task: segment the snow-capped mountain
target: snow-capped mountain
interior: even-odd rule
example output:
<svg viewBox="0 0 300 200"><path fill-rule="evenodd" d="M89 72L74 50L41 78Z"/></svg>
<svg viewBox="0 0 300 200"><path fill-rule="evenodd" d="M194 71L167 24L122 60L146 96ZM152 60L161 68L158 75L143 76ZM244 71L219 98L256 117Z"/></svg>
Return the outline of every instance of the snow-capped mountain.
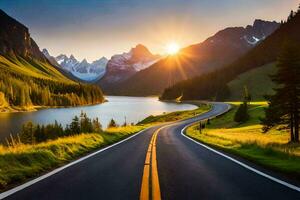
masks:
<svg viewBox="0 0 300 200"><path fill-rule="evenodd" d="M280 24L276 22L265 21L258 19L254 21L253 25L249 25L245 27L230 27L220 31L213 36L209 38L201 44L196 46L202 48L204 47L211 48L215 48L226 47L226 48L230 47L233 49L239 49L242 51L246 51L251 48L252 48L271 34L278 28Z"/></svg>
<svg viewBox="0 0 300 200"><path fill-rule="evenodd" d="M133 48L128 52L123 53L112 56L110 60L108 61L107 66L106 72L102 79L98 82L104 89L108 86L127 79L139 71L140 71L150 66L156 62L160 59L160 55L154 55L144 46L140 44L137 45L137 46Z"/></svg>
<svg viewBox="0 0 300 200"><path fill-rule="evenodd" d="M105 74L107 62L108 62L107 58L103 57L91 63L88 63L86 59L82 60L81 62L74 65L72 72L72 74L81 79L87 81L94 81L100 79Z"/></svg>
<svg viewBox="0 0 300 200"><path fill-rule="evenodd" d="M65 56L67 55L61 54L55 58L59 65L62 66L63 69L67 71L71 71L69 72L75 71L75 67L81 63L72 55L69 57Z"/></svg>
<svg viewBox="0 0 300 200"><path fill-rule="evenodd" d="M42 51L51 63L62 68L64 71L69 72L74 76L82 80L87 81L94 81L100 79L105 73L108 60L107 58L103 57L90 63L85 59L84 59L80 62L72 55L69 57L63 54L58 55L60 56L55 57L51 56L47 50L48 49L43 49L43 51Z"/></svg>
<svg viewBox="0 0 300 200"><path fill-rule="evenodd" d="M249 45L255 45L263 40L271 34L279 27L279 23L275 22L276 21L270 22L258 19L256 19L253 24L254 25L249 25L245 28L245 32L246 32L243 38Z"/></svg>

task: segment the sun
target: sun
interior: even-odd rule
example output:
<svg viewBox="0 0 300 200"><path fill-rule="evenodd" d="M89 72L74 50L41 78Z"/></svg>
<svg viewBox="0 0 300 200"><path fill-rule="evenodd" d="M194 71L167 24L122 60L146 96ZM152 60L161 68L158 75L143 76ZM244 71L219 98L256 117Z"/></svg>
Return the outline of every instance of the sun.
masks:
<svg viewBox="0 0 300 200"><path fill-rule="evenodd" d="M166 46L166 50L169 55L173 55L177 53L178 53L178 52L180 49L180 47L177 43L173 42L171 43L170 43Z"/></svg>

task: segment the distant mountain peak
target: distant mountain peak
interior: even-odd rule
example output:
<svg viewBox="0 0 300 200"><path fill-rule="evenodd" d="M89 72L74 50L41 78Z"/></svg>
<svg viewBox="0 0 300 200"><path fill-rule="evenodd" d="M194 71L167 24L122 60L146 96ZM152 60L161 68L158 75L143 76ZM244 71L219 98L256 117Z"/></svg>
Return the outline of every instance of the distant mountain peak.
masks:
<svg viewBox="0 0 300 200"><path fill-rule="evenodd" d="M122 54L118 54L111 57L107 64L107 68L106 73L99 83L104 89L110 85L115 84L119 82L127 79L132 76L139 71L140 71L147 68L156 62L160 59L160 55L154 55L149 51L147 47L141 44L138 44L129 51Z"/></svg>
<svg viewBox="0 0 300 200"><path fill-rule="evenodd" d="M216 43L224 43L222 44L228 43L241 44L247 48L251 48L271 34L280 26L280 24L274 21L270 22L271 21L265 21L260 19L256 19L253 23L253 25L249 25L245 27L229 27L222 30L218 32L213 36L207 39L211 42ZM244 41L244 43L240 43L240 39Z"/></svg>
<svg viewBox="0 0 300 200"><path fill-rule="evenodd" d="M77 60L73 54L71 54L69 58L73 60Z"/></svg>
<svg viewBox="0 0 300 200"><path fill-rule="evenodd" d="M42 48L42 52L46 57L50 56L50 55L47 49L45 47L43 50Z"/></svg>
<svg viewBox="0 0 300 200"><path fill-rule="evenodd" d="M80 62L76 59L74 55L72 53L69 57L64 54L60 54L60 55L54 58L54 59L60 66L63 70L68 72L72 74L74 76L82 80L90 82L93 81L97 80L103 76L106 70L106 66L108 61L105 57L101 57L100 59L93 61L95 62L89 63L85 58ZM46 50L45 52L44 51L45 55L47 54Z"/></svg>
<svg viewBox="0 0 300 200"><path fill-rule="evenodd" d="M131 55L135 57L135 56L137 57L146 56L148 57L153 56L153 55L146 46L142 45L143 44L138 44L138 45L130 50Z"/></svg>
<svg viewBox="0 0 300 200"><path fill-rule="evenodd" d="M81 62L82 63L88 63L87 59L84 58Z"/></svg>

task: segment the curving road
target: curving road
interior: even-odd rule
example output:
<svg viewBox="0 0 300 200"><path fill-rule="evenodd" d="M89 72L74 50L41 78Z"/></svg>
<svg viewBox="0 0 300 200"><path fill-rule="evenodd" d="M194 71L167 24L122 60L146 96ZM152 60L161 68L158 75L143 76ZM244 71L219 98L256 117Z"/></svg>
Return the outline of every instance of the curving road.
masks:
<svg viewBox="0 0 300 200"><path fill-rule="evenodd" d="M156 157L161 198L166 200L209 199L265 199L300 199L300 193L257 174L221 156L182 136L180 131L188 124L220 114L224 112L228 109L228 105L221 103L214 103L213 109L209 112L197 117L172 124L157 131L163 125L154 127L141 132L136 136L120 144L108 149L63 170L26 188L16 192L7 197L7 199L35 199L39 200L48 199L103 199L107 200L114 199L127 199L132 200L140 198L141 187L146 155L153 133L157 132L156 143ZM4 196L4 194L0 194L0 198Z"/></svg>

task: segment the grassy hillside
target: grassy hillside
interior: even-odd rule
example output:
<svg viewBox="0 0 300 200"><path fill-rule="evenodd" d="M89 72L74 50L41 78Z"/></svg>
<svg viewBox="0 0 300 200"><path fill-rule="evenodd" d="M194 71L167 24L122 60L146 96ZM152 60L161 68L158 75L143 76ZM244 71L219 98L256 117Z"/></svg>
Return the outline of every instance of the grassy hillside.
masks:
<svg viewBox="0 0 300 200"><path fill-rule="evenodd" d="M275 128L267 133L263 133L259 118L264 116L264 108L268 105L264 102L252 103L249 110L250 119L246 123L242 124L237 123L233 120L237 107L236 106L228 113L220 117L211 120L211 124L206 126L200 135L197 124L188 128L186 132L187 135L200 141L207 144L230 153L235 154L271 169L274 169L284 173L291 174L295 177L300 178L300 146L297 144L289 144L289 134L287 130L282 130Z"/></svg>
<svg viewBox="0 0 300 200"><path fill-rule="evenodd" d="M46 61L42 61L38 60L12 56L0 56L0 92L4 95L1 100L3 105L0 105L1 112L16 111L22 110L22 111L34 109L35 106L71 106L91 104L100 103L104 101L104 98L102 92L99 87L91 85L77 83L67 78L59 72L56 68Z"/></svg>
<svg viewBox="0 0 300 200"><path fill-rule="evenodd" d="M273 90L276 86L271 80L270 75L273 75L277 71L275 63L271 63L255 69L253 69L238 76L237 78L230 82L228 84L229 91L230 95L228 99L230 101L238 101L242 100L245 86L247 87L250 94L251 94L252 100L257 101L264 101L264 95L269 94L273 94Z"/></svg>
<svg viewBox="0 0 300 200"><path fill-rule="evenodd" d="M3 71L7 71L12 73L16 73L22 75L36 78L52 80L67 82L72 83L72 81L71 81L62 75L55 67L48 63L39 61L38 60L32 61L25 60L24 58L20 57L16 58L10 57L5 57L0 55L0 70Z"/></svg>

